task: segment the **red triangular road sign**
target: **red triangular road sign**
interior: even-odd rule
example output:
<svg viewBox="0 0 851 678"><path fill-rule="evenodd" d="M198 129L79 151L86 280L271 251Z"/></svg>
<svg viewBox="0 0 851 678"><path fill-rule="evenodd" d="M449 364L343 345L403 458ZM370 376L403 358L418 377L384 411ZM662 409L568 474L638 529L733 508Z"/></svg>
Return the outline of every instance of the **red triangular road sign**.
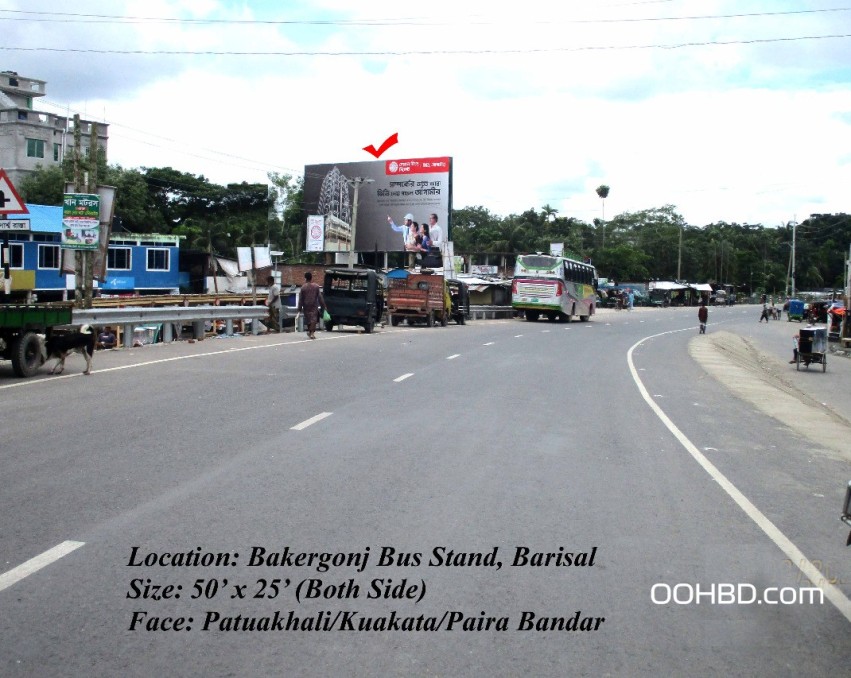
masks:
<svg viewBox="0 0 851 678"><path fill-rule="evenodd" d="M28 209L15 188L4 169L0 169L0 214L29 214Z"/></svg>

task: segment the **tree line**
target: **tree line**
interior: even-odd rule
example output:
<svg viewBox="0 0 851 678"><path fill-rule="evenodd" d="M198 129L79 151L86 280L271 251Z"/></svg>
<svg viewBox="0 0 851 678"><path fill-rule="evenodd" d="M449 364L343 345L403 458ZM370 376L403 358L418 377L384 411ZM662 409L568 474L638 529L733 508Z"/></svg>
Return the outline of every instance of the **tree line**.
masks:
<svg viewBox="0 0 851 678"><path fill-rule="evenodd" d="M456 255L500 255L510 259L521 252L549 252L551 243L563 243L565 251L576 258L592 261L601 276L617 281L676 280L730 284L747 293L781 293L787 287L791 270L793 224L770 225L718 222L702 226L688 225L672 204L588 222L560 215L550 205L502 217L482 206L466 207L452 211L451 233ZM303 212L303 180L286 174L269 173L269 185L244 183L219 186L205 178L166 167L131 169L107 165L101 156L98 160L100 183L117 187L114 231L183 235L182 247L233 255L236 246L269 244L290 262L317 263L321 255L304 252L306 218ZM811 290L844 287L844 268L851 241L851 214L814 214L796 226L795 288ZM74 174L71 163L37 170L18 186L24 200L33 204L62 205L65 182ZM601 186L596 193L603 201L609 194L609 186Z"/></svg>

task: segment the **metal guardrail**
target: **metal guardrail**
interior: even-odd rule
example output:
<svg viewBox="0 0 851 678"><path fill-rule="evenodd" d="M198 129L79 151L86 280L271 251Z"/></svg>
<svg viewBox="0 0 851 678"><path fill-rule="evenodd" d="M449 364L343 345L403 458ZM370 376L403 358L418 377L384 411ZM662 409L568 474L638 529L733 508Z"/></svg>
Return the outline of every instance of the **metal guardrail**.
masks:
<svg viewBox="0 0 851 678"><path fill-rule="evenodd" d="M74 309L72 316L74 325L115 326L123 328L123 345L130 348L133 343L134 329L140 325L163 324L163 340L166 344L172 341L174 326L192 324L195 338L204 338L204 322L225 321L227 334L233 334L233 323L260 320L268 316L267 306L207 306L174 306L145 308L139 307ZM252 321L252 334L258 334L257 323Z"/></svg>
<svg viewBox="0 0 851 678"><path fill-rule="evenodd" d="M225 305L199 305L192 306L137 307L74 309L72 315L72 324L77 326L88 324L98 327L110 326L121 327L123 331L123 346L132 347L135 329L140 326L163 324L163 343L173 342L175 326L192 324L195 338L203 338L205 322L224 321L226 334L232 334L234 322L262 320L268 316L268 309L265 305L251 306ZM514 310L509 306L470 306L471 319L489 319L514 316ZM294 318L296 311L296 307L286 307L286 318ZM258 334L258 323L252 322L252 334Z"/></svg>

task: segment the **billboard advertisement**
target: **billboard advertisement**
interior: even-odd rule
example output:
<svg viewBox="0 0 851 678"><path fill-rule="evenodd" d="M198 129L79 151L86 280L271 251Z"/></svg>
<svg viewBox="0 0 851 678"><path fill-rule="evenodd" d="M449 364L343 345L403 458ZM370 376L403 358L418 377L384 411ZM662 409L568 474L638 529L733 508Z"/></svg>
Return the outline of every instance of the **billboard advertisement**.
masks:
<svg viewBox="0 0 851 678"><path fill-rule="evenodd" d="M436 225L442 241L449 241L452 189L452 157L441 156L420 158L309 165L305 166L304 207L308 220L319 217L324 225L324 251L347 251L351 246L354 210L355 184L358 188L357 220L354 231L355 251L400 251L405 249L405 216L411 214L416 222ZM436 215L436 220L430 220L431 215ZM315 239L311 244L316 247Z"/></svg>

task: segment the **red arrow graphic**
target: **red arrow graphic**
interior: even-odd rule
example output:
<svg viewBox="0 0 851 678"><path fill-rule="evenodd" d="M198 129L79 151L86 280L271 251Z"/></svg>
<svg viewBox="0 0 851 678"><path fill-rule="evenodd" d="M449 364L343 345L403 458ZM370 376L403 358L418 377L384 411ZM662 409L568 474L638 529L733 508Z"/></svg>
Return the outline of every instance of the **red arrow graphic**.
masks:
<svg viewBox="0 0 851 678"><path fill-rule="evenodd" d="M382 143L377 150L373 145L368 145L362 149L371 154L376 158L378 158L389 148L397 143L398 143L398 133L394 133Z"/></svg>

